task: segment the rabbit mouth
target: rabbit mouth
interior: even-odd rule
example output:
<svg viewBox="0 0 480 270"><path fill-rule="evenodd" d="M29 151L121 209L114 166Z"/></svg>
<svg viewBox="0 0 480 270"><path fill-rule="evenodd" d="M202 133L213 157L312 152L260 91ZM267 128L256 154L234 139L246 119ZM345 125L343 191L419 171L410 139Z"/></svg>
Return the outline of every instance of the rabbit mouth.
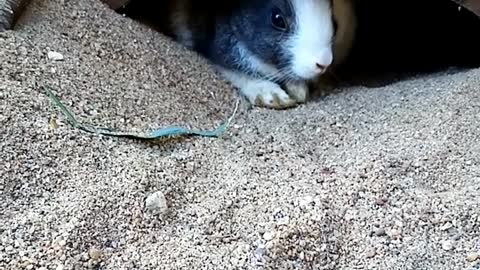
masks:
<svg viewBox="0 0 480 270"><path fill-rule="evenodd" d="M289 64L285 66L284 67L284 68L279 70L284 70L282 78L281 77L282 82L296 82L308 80L310 79L306 76L303 76L304 74L297 72L293 64Z"/></svg>
<svg viewBox="0 0 480 270"><path fill-rule="evenodd" d="M302 70L300 71L296 70L292 71L288 78L291 80L302 81L306 81L313 80L321 76L327 72L328 68L323 66L315 70Z"/></svg>
<svg viewBox="0 0 480 270"><path fill-rule="evenodd" d="M311 73L313 72L305 72L301 70L303 72L298 72L293 65L283 65L279 67L278 66L273 70L269 72L262 72L256 73L265 79L279 83L292 82L299 82L312 80L312 79L317 77L322 72Z"/></svg>
<svg viewBox="0 0 480 270"><path fill-rule="evenodd" d="M291 71L288 75L287 74L283 80L285 82L296 82L307 81L312 79L312 77L308 76L303 76L299 74L295 73L292 69L292 73Z"/></svg>

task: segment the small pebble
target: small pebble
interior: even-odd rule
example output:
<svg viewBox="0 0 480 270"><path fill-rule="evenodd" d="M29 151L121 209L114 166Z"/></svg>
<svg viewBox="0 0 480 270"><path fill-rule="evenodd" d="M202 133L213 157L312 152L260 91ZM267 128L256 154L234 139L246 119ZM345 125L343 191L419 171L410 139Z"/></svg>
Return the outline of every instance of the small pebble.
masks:
<svg viewBox="0 0 480 270"><path fill-rule="evenodd" d="M372 247L368 248L365 251L365 257L368 258L373 258L376 254L376 249Z"/></svg>
<svg viewBox="0 0 480 270"><path fill-rule="evenodd" d="M82 253L82 254L80 258L80 260L84 262L89 260L89 254L86 252Z"/></svg>
<svg viewBox="0 0 480 270"><path fill-rule="evenodd" d="M260 245L255 249L254 254L255 257L260 258L264 256L265 252L266 252L265 247L264 245Z"/></svg>
<svg viewBox="0 0 480 270"><path fill-rule="evenodd" d="M396 239L400 238L402 233L401 230L396 229L392 229L390 233L391 237L391 238Z"/></svg>
<svg viewBox="0 0 480 270"><path fill-rule="evenodd" d="M26 48L22 46L18 48L19 53L24 56L28 54L28 52L27 48Z"/></svg>
<svg viewBox="0 0 480 270"><path fill-rule="evenodd" d="M448 230L454 226L449 222L445 223L440 229L440 230L444 231Z"/></svg>
<svg viewBox="0 0 480 270"><path fill-rule="evenodd" d="M278 218L277 223L277 225L288 225L290 220L289 216L283 216L285 217Z"/></svg>
<svg viewBox="0 0 480 270"><path fill-rule="evenodd" d="M273 239L274 235L274 233L272 232L265 232L263 235L264 240L269 241Z"/></svg>
<svg viewBox="0 0 480 270"><path fill-rule="evenodd" d="M467 258L466 258L468 262L473 262L475 261L479 258L479 254L475 252L474 252L467 254Z"/></svg>
<svg viewBox="0 0 480 270"><path fill-rule="evenodd" d="M436 225L440 223L441 222L441 218L439 217L435 217L431 219L431 223L434 225Z"/></svg>
<svg viewBox="0 0 480 270"><path fill-rule="evenodd" d="M314 199L312 196L307 196L299 200L299 206L304 209L308 207L309 205L313 203Z"/></svg>
<svg viewBox="0 0 480 270"><path fill-rule="evenodd" d="M159 191L154 193L147 197L145 207L148 209L152 211L163 213L167 211L168 209L166 198L162 192Z"/></svg>
<svg viewBox="0 0 480 270"><path fill-rule="evenodd" d="M51 129L57 129L58 127L57 119L54 118L56 117L51 117L49 121L48 122L48 127Z"/></svg>
<svg viewBox="0 0 480 270"><path fill-rule="evenodd" d="M381 228L380 228L376 230L375 233L376 236L385 236L386 234L386 233L385 229Z"/></svg>
<svg viewBox="0 0 480 270"><path fill-rule="evenodd" d="M103 253L101 250L95 248L91 248L88 253L89 257L93 260L97 260L100 259Z"/></svg>
<svg viewBox="0 0 480 270"><path fill-rule="evenodd" d="M452 241L450 240L444 240L446 241L442 241L441 246L442 244L442 249L446 250L444 251L449 251L453 249L454 245Z"/></svg>
<svg viewBox="0 0 480 270"><path fill-rule="evenodd" d="M299 259L303 261L305 258L305 253L302 251L299 255Z"/></svg>
<svg viewBox="0 0 480 270"><path fill-rule="evenodd" d="M364 173L360 173L358 174L359 178L363 179L367 179L369 177Z"/></svg>
<svg viewBox="0 0 480 270"><path fill-rule="evenodd" d="M49 51L47 54L48 59L55 61L60 61L64 60L64 56L60 53L52 51Z"/></svg>
<svg viewBox="0 0 480 270"><path fill-rule="evenodd" d="M376 205L381 206L385 205L387 201L387 199L385 198L377 198L375 202Z"/></svg>

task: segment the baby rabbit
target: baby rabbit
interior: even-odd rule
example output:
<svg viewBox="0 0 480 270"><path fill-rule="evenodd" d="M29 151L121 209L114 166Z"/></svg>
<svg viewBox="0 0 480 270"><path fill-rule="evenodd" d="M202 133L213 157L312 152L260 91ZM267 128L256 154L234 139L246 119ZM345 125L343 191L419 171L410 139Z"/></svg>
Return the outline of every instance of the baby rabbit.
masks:
<svg viewBox="0 0 480 270"><path fill-rule="evenodd" d="M278 109L289 108L306 101L310 83L327 71L334 61L335 47L338 47L339 62L347 55L353 34L349 29L348 23L353 23L350 2L346 0L213 0L207 1L173 0L168 13L169 33L174 39L209 59L230 83L237 88L249 101L257 106ZM334 12L335 5L338 5L338 13ZM343 41L335 40L338 35ZM342 30L339 36L338 29Z"/></svg>

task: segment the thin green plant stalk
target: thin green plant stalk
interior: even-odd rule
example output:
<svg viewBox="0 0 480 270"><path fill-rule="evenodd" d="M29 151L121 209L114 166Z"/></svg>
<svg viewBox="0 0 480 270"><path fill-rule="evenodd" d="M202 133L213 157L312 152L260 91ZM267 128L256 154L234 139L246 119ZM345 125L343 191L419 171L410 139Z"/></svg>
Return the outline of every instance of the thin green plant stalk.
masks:
<svg viewBox="0 0 480 270"><path fill-rule="evenodd" d="M224 134L224 133L232 121L237 112L239 105L239 100L237 100L234 110L230 117L224 121L216 128L212 130L207 130L205 131L188 129L183 127L175 126L170 126L158 129L145 134L142 134L126 131L113 130L109 128L101 128L90 125L83 124L78 121L71 111L67 109L65 105L60 100L48 87L43 86L42 88L51 101L67 119L70 124L75 128L91 133L101 135L119 137L123 137L148 140L174 136L189 136L212 137L217 138Z"/></svg>

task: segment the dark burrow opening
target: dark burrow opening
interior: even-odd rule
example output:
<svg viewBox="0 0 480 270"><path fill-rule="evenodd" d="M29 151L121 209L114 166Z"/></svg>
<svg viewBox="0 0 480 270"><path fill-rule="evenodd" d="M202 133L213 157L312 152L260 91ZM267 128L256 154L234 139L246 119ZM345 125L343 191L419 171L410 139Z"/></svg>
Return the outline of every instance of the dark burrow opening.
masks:
<svg viewBox="0 0 480 270"><path fill-rule="evenodd" d="M462 70L480 67L480 18L468 9L462 8L452 0L406 0L396 1L374 0L355 0L355 9L357 18L356 37L351 53L346 62L341 69L334 72L335 81L341 84L351 85L378 86L384 85L412 77L444 71L458 72ZM132 18L153 26L161 21L161 11L163 1L152 1L132 0L130 4L118 11Z"/></svg>
<svg viewBox="0 0 480 270"><path fill-rule="evenodd" d="M354 46L349 57L342 70L338 71L337 75L342 81L367 86L378 86L413 77L444 71L449 71L453 72L480 67L480 18L469 10L462 8L452 0L407 0L395 1L373 0L357 0L355 6L358 22Z"/></svg>

